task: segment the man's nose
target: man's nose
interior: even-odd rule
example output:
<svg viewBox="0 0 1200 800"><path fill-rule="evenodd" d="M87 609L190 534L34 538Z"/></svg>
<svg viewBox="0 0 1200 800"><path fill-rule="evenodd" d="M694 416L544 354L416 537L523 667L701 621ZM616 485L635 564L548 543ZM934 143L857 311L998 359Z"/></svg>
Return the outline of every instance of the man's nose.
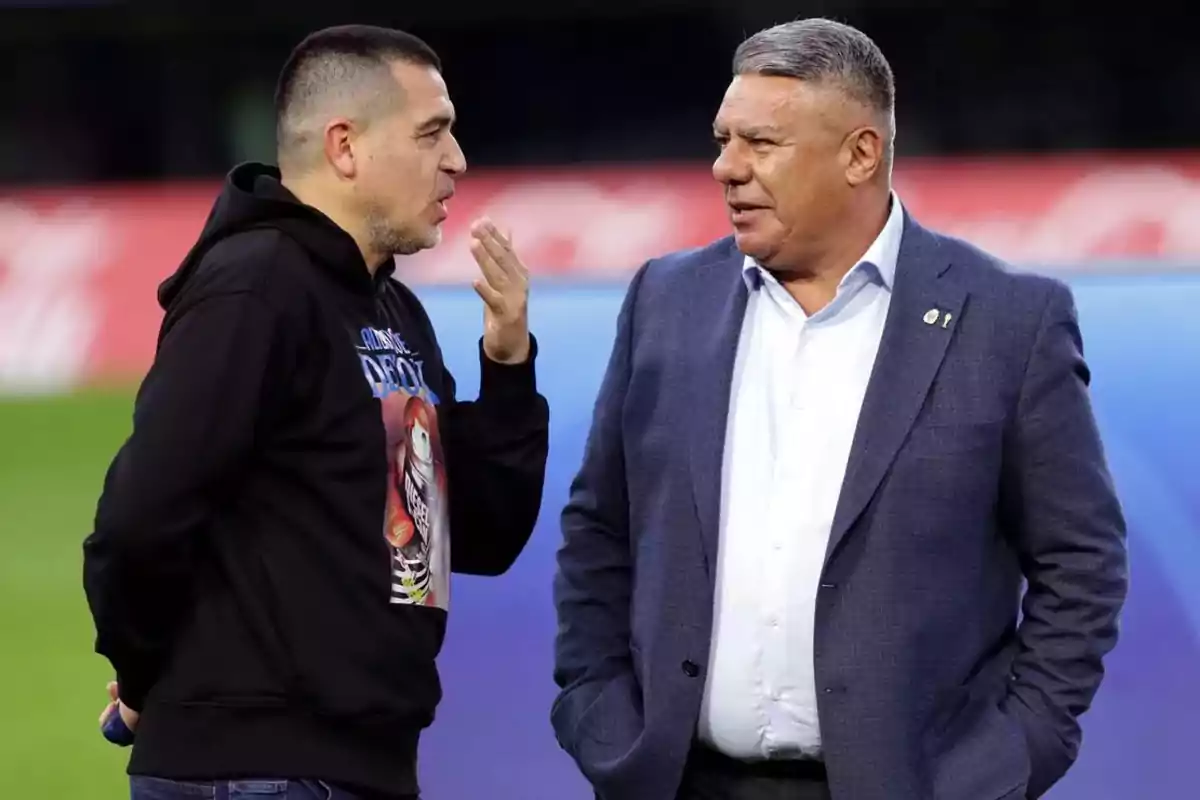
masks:
<svg viewBox="0 0 1200 800"><path fill-rule="evenodd" d="M455 176L463 174L467 170L467 165L464 153L453 134L449 134L450 138L450 150L443 163L443 170Z"/></svg>
<svg viewBox="0 0 1200 800"><path fill-rule="evenodd" d="M715 180L725 185L746 183L750 177L749 162L742 156L736 143L731 142L724 147L714 162L712 168L712 173Z"/></svg>

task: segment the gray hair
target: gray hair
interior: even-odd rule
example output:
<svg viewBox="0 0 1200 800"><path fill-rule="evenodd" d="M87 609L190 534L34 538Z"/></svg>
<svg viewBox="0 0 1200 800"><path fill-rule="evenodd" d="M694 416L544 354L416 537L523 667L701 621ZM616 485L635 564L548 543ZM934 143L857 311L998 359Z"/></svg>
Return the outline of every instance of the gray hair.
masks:
<svg viewBox="0 0 1200 800"><path fill-rule="evenodd" d="M866 34L851 26L823 18L811 18L780 24L752 35L737 48L733 60L733 75L754 74L787 77L814 83L833 82L850 97L887 118L894 137L894 78L890 65L879 48Z"/></svg>

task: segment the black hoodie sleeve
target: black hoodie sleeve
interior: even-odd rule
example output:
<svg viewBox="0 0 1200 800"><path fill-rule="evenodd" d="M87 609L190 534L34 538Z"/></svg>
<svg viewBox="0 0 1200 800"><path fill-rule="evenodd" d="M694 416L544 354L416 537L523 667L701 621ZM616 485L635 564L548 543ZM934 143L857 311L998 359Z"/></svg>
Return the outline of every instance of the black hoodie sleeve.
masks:
<svg viewBox="0 0 1200 800"><path fill-rule="evenodd" d="M84 587L96 628L96 651L109 659L117 674L122 701L138 711L169 658L172 639L188 609L195 550L200 547L211 515L250 458L263 394L279 344L275 314L250 290L213 293L169 313L156 356L135 400L132 431L107 472L91 535L84 542Z"/></svg>
<svg viewBox="0 0 1200 800"><path fill-rule="evenodd" d="M507 572L528 542L537 520L542 498L549 441L549 410L547 401L537 392L535 374L537 343L531 338L530 356L523 364L507 365L491 361L479 346L481 373L479 398L474 401L455 401L454 379L446 369L447 395L451 398L441 427L449 480L452 572L494 576Z"/></svg>

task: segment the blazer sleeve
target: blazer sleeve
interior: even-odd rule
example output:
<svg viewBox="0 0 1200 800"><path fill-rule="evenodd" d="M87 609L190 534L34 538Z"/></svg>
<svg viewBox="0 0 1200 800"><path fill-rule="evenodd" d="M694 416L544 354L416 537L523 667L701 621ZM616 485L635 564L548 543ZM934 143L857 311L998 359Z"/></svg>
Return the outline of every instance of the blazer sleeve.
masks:
<svg viewBox="0 0 1200 800"><path fill-rule="evenodd" d="M1103 658L1116 646L1119 616L1127 591L1126 526L1108 469L1089 398L1090 371L1085 361L1073 297L1066 286L1056 281L1052 286L1028 362L1009 443L1004 504L1028 584L1018 634L1019 647L1004 708L1021 722L1029 741L1032 767L1029 796L1038 798L1063 776L1077 756L1082 734L1077 719L1089 708L1103 676Z"/></svg>
<svg viewBox="0 0 1200 800"><path fill-rule="evenodd" d="M604 683L631 672L630 632L631 566L627 479L624 462L622 411L630 379L636 303L647 264L634 276L619 312L615 340L594 408L582 464L570 487L568 501L561 515L562 543L557 553L557 569L552 588L558 623L555 645L554 680L562 690L553 713L557 718L565 706L574 706L571 695L579 686Z"/></svg>

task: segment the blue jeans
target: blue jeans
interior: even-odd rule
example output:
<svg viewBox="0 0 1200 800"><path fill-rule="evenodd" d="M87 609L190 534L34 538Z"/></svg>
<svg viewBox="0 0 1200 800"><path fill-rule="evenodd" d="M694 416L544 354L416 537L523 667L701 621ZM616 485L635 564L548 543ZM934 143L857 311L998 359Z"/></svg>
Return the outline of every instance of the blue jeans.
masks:
<svg viewBox="0 0 1200 800"><path fill-rule="evenodd" d="M145 776L130 776L131 800L359 800L356 795L316 780L294 780L272 779L202 781L177 781Z"/></svg>

